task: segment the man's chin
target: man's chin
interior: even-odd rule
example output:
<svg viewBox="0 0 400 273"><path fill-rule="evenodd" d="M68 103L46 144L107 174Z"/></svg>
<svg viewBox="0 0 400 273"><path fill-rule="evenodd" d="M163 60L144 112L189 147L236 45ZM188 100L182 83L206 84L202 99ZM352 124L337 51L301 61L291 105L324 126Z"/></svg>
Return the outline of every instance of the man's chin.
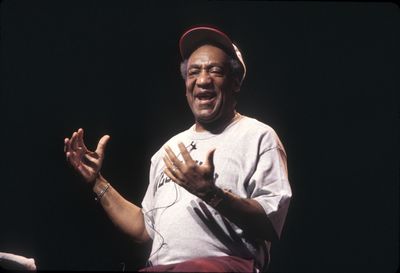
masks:
<svg viewBox="0 0 400 273"><path fill-rule="evenodd" d="M208 124L214 122L216 119L216 115L214 114L209 114L205 115L199 115L196 117L196 121L203 124Z"/></svg>
<svg viewBox="0 0 400 273"><path fill-rule="evenodd" d="M198 122L206 125L207 124L208 125L212 123L218 122L219 118L220 118L221 114L220 108L210 108L208 109L202 109L198 111L195 115L195 120Z"/></svg>
<svg viewBox="0 0 400 273"><path fill-rule="evenodd" d="M212 123L215 119L211 117L199 117L195 120L198 122L202 124L207 124Z"/></svg>

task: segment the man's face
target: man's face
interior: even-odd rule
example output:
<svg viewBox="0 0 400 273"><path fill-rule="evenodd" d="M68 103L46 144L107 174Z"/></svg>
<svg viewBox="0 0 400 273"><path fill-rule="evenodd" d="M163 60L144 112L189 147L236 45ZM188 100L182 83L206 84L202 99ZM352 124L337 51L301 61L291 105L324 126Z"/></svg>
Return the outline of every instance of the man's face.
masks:
<svg viewBox="0 0 400 273"><path fill-rule="evenodd" d="M228 116L233 114L235 106L234 93L239 88L238 80L231 76L231 74L228 55L221 49L217 47L209 45L203 45L194 51L189 57L187 66L186 95L188 103L195 117L196 123L205 124L215 123Z"/></svg>

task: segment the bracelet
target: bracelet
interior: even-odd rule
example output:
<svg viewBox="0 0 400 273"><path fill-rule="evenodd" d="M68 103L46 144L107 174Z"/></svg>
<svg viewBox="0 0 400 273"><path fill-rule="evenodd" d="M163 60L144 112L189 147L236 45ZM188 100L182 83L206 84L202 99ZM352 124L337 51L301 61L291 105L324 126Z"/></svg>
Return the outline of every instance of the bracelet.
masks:
<svg viewBox="0 0 400 273"><path fill-rule="evenodd" d="M110 186L110 183L107 183L106 187L103 189L101 191L95 199L98 203L105 194L108 190Z"/></svg>

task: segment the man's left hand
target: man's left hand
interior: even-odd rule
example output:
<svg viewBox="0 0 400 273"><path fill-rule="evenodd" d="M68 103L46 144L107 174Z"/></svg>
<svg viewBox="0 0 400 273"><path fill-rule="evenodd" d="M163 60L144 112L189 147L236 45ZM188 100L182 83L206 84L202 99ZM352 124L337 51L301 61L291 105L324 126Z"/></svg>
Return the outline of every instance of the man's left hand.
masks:
<svg viewBox="0 0 400 273"><path fill-rule="evenodd" d="M167 176L171 178L174 182L183 187L191 193L203 199L209 192L215 188L214 179L214 167L213 158L215 149L210 150L207 155L205 161L202 165L198 165L192 158L183 143L179 143L178 146L184 161L180 161L169 146L165 147L166 154L163 158L166 165L164 172Z"/></svg>

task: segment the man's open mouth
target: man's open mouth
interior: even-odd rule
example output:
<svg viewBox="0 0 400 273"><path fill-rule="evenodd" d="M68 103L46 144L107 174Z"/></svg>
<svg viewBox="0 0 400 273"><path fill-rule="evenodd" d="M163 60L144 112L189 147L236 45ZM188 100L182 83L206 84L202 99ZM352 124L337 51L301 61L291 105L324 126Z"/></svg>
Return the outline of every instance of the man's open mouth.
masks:
<svg viewBox="0 0 400 273"><path fill-rule="evenodd" d="M203 92L197 95L196 96L197 99L203 102L207 102L212 100L216 97L216 93L214 92Z"/></svg>

